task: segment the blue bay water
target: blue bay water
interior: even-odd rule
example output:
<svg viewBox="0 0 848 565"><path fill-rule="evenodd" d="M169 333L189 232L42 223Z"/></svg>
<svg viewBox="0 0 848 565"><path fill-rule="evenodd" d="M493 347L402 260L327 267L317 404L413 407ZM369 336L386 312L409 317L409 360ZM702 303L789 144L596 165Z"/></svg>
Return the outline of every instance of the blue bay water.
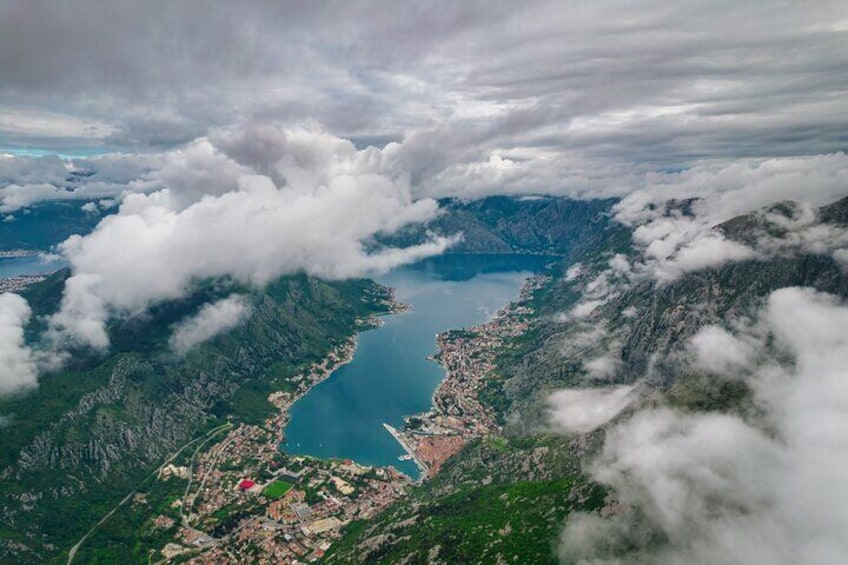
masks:
<svg viewBox="0 0 848 565"><path fill-rule="evenodd" d="M44 274L53 272L67 265L63 259L57 259L49 260L43 256L39 255L33 255L35 256L0 258L0 278L7 278L25 275Z"/></svg>
<svg viewBox="0 0 848 565"><path fill-rule="evenodd" d="M398 301L412 305L412 311L386 317L384 326L360 334L354 359L315 387L293 406L285 440L281 447L285 452L327 458L349 458L366 465L391 465L412 476L417 476L418 471L413 462L397 460L405 452L382 426L384 422L396 426L403 425L402 417L430 410L433 392L444 377L443 368L425 358L436 352L435 335L442 331L470 326L489 320L497 310L516 298L525 278L542 269L550 259L536 256L457 255L440 257L393 271L377 280L381 283L396 288Z"/></svg>

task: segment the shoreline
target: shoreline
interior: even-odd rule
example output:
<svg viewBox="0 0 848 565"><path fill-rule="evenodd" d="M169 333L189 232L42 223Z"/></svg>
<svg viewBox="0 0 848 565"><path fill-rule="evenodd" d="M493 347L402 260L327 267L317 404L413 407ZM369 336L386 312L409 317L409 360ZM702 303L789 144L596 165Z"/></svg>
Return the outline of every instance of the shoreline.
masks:
<svg viewBox="0 0 848 565"><path fill-rule="evenodd" d="M49 274L30 274L28 275L19 275L8 277L0 277L0 294L7 292L17 293L24 290L32 285L46 280Z"/></svg>
<svg viewBox="0 0 848 565"><path fill-rule="evenodd" d="M267 399L278 409L278 414L273 421L279 430L278 448L285 440L285 427L290 419L290 408L316 386L328 378L337 370L353 361L358 345L359 333L380 327L385 323L383 317L405 312L411 310L411 306L398 302L395 297L395 288L389 288L389 295L385 303L388 309L385 313L378 314L357 320L354 332L344 343L330 350L320 363L315 363L300 375L292 379L299 381L297 388L293 394L282 391L271 393ZM293 456L299 455L287 454Z"/></svg>
<svg viewBox="0 0 848 565"><path fill-rule="evenodd" d="M430 410L404 417L405 426L391 434L422 468L428 469L424 480L435 477L443 464L473 439L502 432L491 409L479 401L479 393L486 380L496 368L495 353L507 339L521 335L530 327L527 320L534 310L527 304L534 291L542 287L549 279L549 275L537 274L527 278L517 297L502 308L487 322L465 328L447 330L436 335L437 353L426 357L444 367L445 375L433 393Z"/></svg>
<svg viewBox="0 0 848 565"><path fill-rule="evenodd" d="M160 550L166 562L179 556L194 564L233 559L256 545L267 557L315 561L339 537L339 529L353 520L369 519L405 494L415 481L392 466L376 467L361 465L349 459L323 458L289 453L281 449L292 405L338 369L354 359L359 333L381 325L382 317L409 309L394 299L394 293L390 291L384 302L387 311L358 318L351 335L328 351L322 359L305 367L287 380L293 385L289 391L278 390L267 395L276 412L258 424L229 422L229 432L209 447L200 446L192 456L191 464L163 466L157 478L161 481L174 476L190 481L181 497L171 504L170 511L189 509L190 515L174 519L164 512L154 519L152 531L160 528L176 530ZM238 508L251 508L250 514L240 518L235 528L220 530L221 520L214 515L223 511L237 515ZM292 484L282 496L269 495L266 489L280 481Z"/></svg>
<svg viewBox="0 0 848 565"><path fill-rule="evenodd" d="M278 416L276 424L280 431L279 435L278 446L281 452L293 457L309 457L314 459L323 460L323 458L307 455L298 455L282 451L281 446L285 440L285 428L290 420L290 410L293 405L315 387L343 366L353 361L358 345L358 337L361 332L381 327L385 324L384 317L411 311L413 306L400 302L396 298L396 288L388 287L389 292L386 302L388 309L385 313L370 316L359 321L354 334L341 346L342 354L338 359L334 358L335 350L331 350L320 364L316 364L322 369L320 376L314 377L302 391L299 385L292 398L279 401L289 393L281 392L272 393L268 399L278 408ZM383 468L390 469L406 478L410 484L419 484L426 478L428 469L403 442L399 430L383 422L384 427L404 449L419 468L420 476L416 479L399 470L393 465L388 465ZM328 362L336 362L328 367Z"/></svg>
<svg viewBox="0 0 848 565"><path fill-rule="evenodd" d="M406 441L400 431L387 423L383 423L383 426L403 448L419 469L420 474L417 479L411 479L412 483L417 485L422 483L428 475L429 470L423 461L418 458L414 450Z"/></svg>
<svg viewBox="0 0 848 565"><path fill-rule="evenodd" d="M409 306L396 302L394 290L381 295L385 311L358 318L350 334L328 350L322 358L277 383L279 389L267 395L275 410L256 424L230 420L230 429L208 446L200 445L189 460L182 459L160 469L157 479L164 482L173 477L188 481L187 487L180 484L180 496L155 518L148 531L170 530L159 550L165 562L177 558L193 564L237 560L257 551L267 558L285 562L318 560L341 535L341 528L354 521L370 519L438 473L442 464L473 438L490 433L495 422L476 398L477 386L488 373L498 342L521 330L525 301L539 276L526 280L516 302L511 302L483 325L437 333L438 352L433 359L443 366L446 374L433 393L431 410L423 414L406 417L401 430L383 422L386 429L420 471L415 480L392 466L366 466L349 459L327 458L293 454L282 449L293 405L321 382L355 358L360 332L382 325L385 316L410 310ZM289 483L283 494L275 495L268 489L280 482ZM191 513L182 519L184 509Z"/></svg>
<svg viewBox="0 0 848 565"><path fill-rule="evenodd" d="M410 484L420 484L436 475L444 463L472 439L502 432L491 409L480 402L477 396L481 386L495 367L493 355L506 338L522 334L529 327L525 319L534 312L526 303L536 289L541 288L549 280L549 275L535 274L527 278L515 298L495 313L491 320L474 326L450 329L436 334L437 351L426 358L441 365L445 374L431 395L431 407L426 411L403 417L404 424L398 428L383 423L384 427L400 445L419 470L419 477L415 480L392 465L385 466L406 477ZM290 408L314 387L344 365L353 361L357 347L359 332L382 326L384 322L383 317L409 311L411 307L396 300L396 290L390 287L387 313L364 319L347 341L328 353L323 361L312 366L293 394L283 392L273 393L269 398L279 410L275 423L279 432L278 449L285 440L285 428L290 420Z"/></svg>
<svg viewBox="0 0 848 565"><path fill-rule="evenodd" d="M43 251L27 249L11 249L13 250L0 251L0 260L6 259L10 259L32 257L40 255L45 253Z"/></svg>

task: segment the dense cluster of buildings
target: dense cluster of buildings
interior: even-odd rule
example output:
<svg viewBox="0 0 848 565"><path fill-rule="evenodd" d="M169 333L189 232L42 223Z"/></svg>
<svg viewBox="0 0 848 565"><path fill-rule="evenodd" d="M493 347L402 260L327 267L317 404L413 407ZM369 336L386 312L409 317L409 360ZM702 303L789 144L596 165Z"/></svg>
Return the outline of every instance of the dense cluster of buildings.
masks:
<svg viewBox="0 0 848 565"><path fill-rule="evenodd" d="M356 344L352 339L334 350L322 361L298 377L296 393L277 392L268 397L279 412L261 426L240 424L230 429L225 437L210 447L201 446L185 465L164 465L159 473L159 480L177 479L188 482L183 496L172 504L169 515L163 514L153 518L153 529L173 530L173 537L159 551L166 560L178 558L196 564L228 562L283 563L306 563L318 560L340 534L340 529L352 520L369 518L405 494L410 482L409 478L390 467L386 469L361 466L350 460L323 460L281 453L278 448L292 403L314 385L351 358Z"/></svg>
<svg viewBox="0 0 848 565"><path fill-rule="evenodd" d="M291 487L275 500L266 494L269 486L284 475L280 472L270 479L259 481L249 488L213 488L212 491L226 491L230 498L218 510L205 506L192 519L192 524L203 525L202 529L190 524L180 526L168 549L171 556L191 554L188 563L200 564L226 562L285 563L312 562L320 558L340 534L341 528L352 520L369 518L402 496L409 484L408 478L392 469L376 469L360 466L350 461L325 461L294 456L289 463L300 465L301 478L288 483ZM221 523L220 518L212 519L224 508L230 516L244 516L230 521L226 529L215 526ZM182 550L176 553L174 545L178 545Z"/></svg>
<svg viewBox="0 0 848 565"><path fill-rule="evenodd" d="M23 275L19 276L4 278L0 278L0 294L7 292L17 293L31 285L42 281L46 279L46 275Z"/></svg>
<svg viewBox="0 0 848 565"><path fill-rule="evenodd" d="M45 280L47 274L31 274L29 275L22 275L10 277L0 278L0 294L7 292L17 293L23 290L28 286ZM40 252L32 250L20 249L8 250L0 251L0 260L7 259L12 259L37 256Z"/></svg>
<svg viewBox="0 0 848 565"><path fill-rule="evenodd" d="M526 332L533 309L528 303L534 291L544 286L548 277L540 275L530 278L523 287L517 301L500 310L492 320L484 324L460 330L453 330L439 334L437 340L439 352L436 359L446 368L446 377L434 394L434 407L429 412L406 419L407 425L399 433L401 443L407 447L430 478L437 473L446 460L458 452L470 439L501 431L492 410L480 401L480 392L496 368L496 354L504 349L506 340Z"/></svg>
<svg viewBox="0 0 848 565"><path fill-rule="evenodd" d="M27 249L13 249L11 250L4 250L0 251L0 259L7 259L29 257L37 256L41 252Z"/></svg>
<svg viewBox="0 0 848 565"><path fill-rule="evenodd" d="M332 351L323 361L293 379L295 393L277 392L268 397L278 412L261 426L240 424L230 429L225 437L208 448L202 445L182 467L171 463L160 470L159 479L188 481L182 497L171 505L171 515L162 514L153 520L153 529L172 530L174 535L159 551L166 561L178 558L186 563L207 564L223 562L280 563L306 563L318 561L340 535L341 528L353 520L370 518L406 493L412 480L393 468L369 468L348 460L324 460L284 454L278 449L291 405L317 383L353 357L356 342L353 338ZM479 399L480 390L495 369L495 356L507 338L525 332L532 309L527 303L531 293L545 282L537 276L526 283L518 302L503 309L488 323L458 331L451 331L438 335L439 360L446 369L446 378L434 394L434 407L430 412L408 418L404 430L389 430L417 462L424 478L434 476L447 459L459 451L470 439L499 431L495 415Z"/></svg>

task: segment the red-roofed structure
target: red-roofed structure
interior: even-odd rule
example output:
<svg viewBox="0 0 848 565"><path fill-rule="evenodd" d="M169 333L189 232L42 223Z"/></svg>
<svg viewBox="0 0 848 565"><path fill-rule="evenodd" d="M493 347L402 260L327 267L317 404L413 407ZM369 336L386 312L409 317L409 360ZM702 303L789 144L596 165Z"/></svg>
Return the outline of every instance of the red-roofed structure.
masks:
<svg viewBox="0 0 848 565"><path fill-rule="evenodd" d="M243 491L249 490L250 489L255 486L255 482L249 479L244 479L238 484L238 488Z"/></svg>

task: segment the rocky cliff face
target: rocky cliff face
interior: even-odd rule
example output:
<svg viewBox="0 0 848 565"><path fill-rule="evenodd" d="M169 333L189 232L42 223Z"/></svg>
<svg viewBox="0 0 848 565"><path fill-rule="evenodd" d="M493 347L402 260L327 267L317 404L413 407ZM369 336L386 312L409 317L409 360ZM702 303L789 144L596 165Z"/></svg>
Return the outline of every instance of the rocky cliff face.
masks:
<svg viewBox="0 0 848 565"><path fill-rule="evenodd" d="M669 283L661 284L649 279L631 281L608 294L589 315L577 319L569 315L614 255L614 251L599 245L581 257L585 267L582 274L567 281L564 273L567 265L560 266L560 274L549 289L537 299L538 318L533 329L521 342L521 352L503 362L504 381L500 382L503 406L519 415L517 430L530 430L543 424L545 414L542 404L549 393L556 388L594 383L627 383L646 378L660 388L671 385L678 373L675 357L689 338L703 326L745 319L758 309L772 291L791 286L803 286L848 298L848 273L829 250L796 242L799 228L793 226L801 212L795 203L783 203L732 220L716 227L728 238L751 245L759 251L753 258L687 274ZM803 222L806 233L847 233L848 198L815 211L814 215ZM587 370L587 361L607 360L608 372ZM617 283L604 280L614 290Z"/></svg>

